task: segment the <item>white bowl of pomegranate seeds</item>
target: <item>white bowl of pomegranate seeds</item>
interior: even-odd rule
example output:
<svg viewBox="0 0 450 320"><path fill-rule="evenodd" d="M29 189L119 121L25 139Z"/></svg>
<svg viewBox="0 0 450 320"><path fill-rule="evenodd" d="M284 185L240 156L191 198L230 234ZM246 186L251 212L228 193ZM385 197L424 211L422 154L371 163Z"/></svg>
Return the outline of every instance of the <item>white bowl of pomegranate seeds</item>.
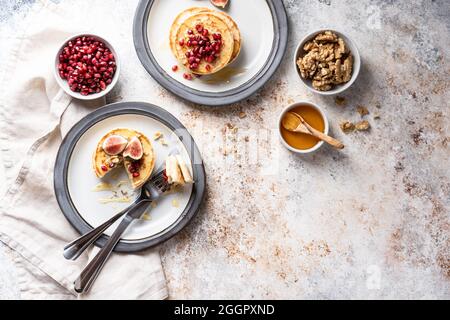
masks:
<svg viewBox="0 0 450 320"><path fill-rule="evenodd" d="M75 98L83 100L92 100L102 97L112 90L118 80L120 69L120 62L117 53L109 42L99 36L90 34L79 34L71 37L65 41L58 51L55 60L55 76L58 83L66 93Z"/></svg>

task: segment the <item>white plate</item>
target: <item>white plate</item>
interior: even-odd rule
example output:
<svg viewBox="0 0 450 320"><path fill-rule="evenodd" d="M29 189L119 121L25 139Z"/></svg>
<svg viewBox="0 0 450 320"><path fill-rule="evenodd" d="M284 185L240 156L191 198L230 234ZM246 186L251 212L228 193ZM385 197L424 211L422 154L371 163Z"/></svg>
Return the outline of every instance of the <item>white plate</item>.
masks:
<svg viewBox="0 0 450 320"><path fill-rule="evenodd" d="M86 131L78 141L70 158L67 175L68 189L71 199L76 209L83 219L92 227L98 226L118 212L130 205L130 203L116 203L102 204L98 200L102 198L107 198L113 195L111 191L94 192L93 189L102 181L114 184L127 179L124 168L117 168L119 176L113 179L114 171L110 172L104 180L96 177L92 169L92 155L99 141L104 134L113 129L123 127L132 128L145 134L152 142L156 155L156 161L155 170L164 162L170 149L177 147L187 164L190 164L189 156L181 141L168 127L156 120L146 116L134 114L127 114L110 117L97 123ZM123 240L136 240L146 238L161 232L169 227L180 217L190 198L192 191L192 185L187 185L179 192L161 197L157 202L157 207L148 209L150 220L141 220L133 222L132 226L124 233ZM153 134L158 131L162 132L169 146L163 146L159 141L153 141ZM117 226L119 220L105 232L109 236ZM173 206L172 200L178 201L178 207ZM127 188L131 190L129 183Z"/></svg>
<svg viewBox="0 0 450 320"><path fill-rule="evenodd" d="M175 80L193 89L206 92L224 92L239 87L249 81L262 69L270 55L273 47L274 33L272 13L266 0L249 0L231 1L226 11L236 22L240 30L242 39L240 55L234 62L216 74L195 79L191 81L183 79L184 68L180 67L176 73L171 70L174 65L179 65L170 48L169 41L170 28L174 20L179 13L191 7L208 7L212 9L219 10L211 4L209 0L155 0L148 17L147 33L150 49L157 62L168 75Z"/></svg>

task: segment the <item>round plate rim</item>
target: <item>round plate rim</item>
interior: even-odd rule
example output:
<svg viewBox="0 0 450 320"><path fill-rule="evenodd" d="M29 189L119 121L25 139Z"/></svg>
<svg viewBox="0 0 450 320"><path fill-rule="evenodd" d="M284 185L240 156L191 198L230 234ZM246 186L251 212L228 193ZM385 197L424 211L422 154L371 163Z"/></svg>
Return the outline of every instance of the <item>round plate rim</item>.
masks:
<svg viewBox="0 0 450 320"><path fill-rule="evenodd" d="M204 165L198 148L194 140L182 123L166 110L153 104L142 102L119 102L104 106L88 114L74 125L64 138L59 148L54 167L54 189L57 202L63 214L72 226L82 235L93 229L80 215L73 204L69 193L67 179L68 167L72 153L81 136L95 124L110 117L128 114L132 114L148 116L159 121L174 131L179 130L188 133L183 136L177 135L184 145L192 163L193 177L196 182L187 206L177 220L169 227L155 235L143 239L133 240L120 240L113 251L120 252L135 252L153 247L171 238L184 228L198 212L205 196L206 182L206 175ZM102 248L110 237L104 233L94 244Z"/></svg>
<svg viewBox="0 0 450 320"><path fill-rule="evenodd" d="M233 104L243 100L249 97L258 91L274 74L282 61L286 51L288 39L288 23L287 14L282 0L266 0L272 13L274 28L274 38L271 52L265 64L257 74L247 82L236 88L222 92L207 92L194 89L187 86L177 81L168 75L159 65L151 52L146 33L150 10L155 0L140 0L137 7L133 23L133 38L136 51L139 59L146 70L160 85L172 93L181 98L190 102L197 104L209 106L221 106Z"/></svg>

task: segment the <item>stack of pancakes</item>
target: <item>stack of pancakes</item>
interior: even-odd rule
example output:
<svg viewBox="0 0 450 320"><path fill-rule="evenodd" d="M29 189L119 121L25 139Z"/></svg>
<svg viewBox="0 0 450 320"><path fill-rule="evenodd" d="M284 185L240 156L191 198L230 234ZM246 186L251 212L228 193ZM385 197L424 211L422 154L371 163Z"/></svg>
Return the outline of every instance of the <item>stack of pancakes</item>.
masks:
<svg viewBox="0 0 450 320"><path fill-rule="evenodd" d="M213 10L208 8L198 7L194 7L181 12L176 18L173 23L170 30L170 46L173 53L178 61L193 73L201 75L205 75L214 73L224 68L236 59L240 52L241 46L241 37L239 29L237 25L230 16L222 12ZM186 53L193 48L186 45L180 45L180 40L186 41L189 35L187 31L191 30L195 31L198 24L209 31L208 37L213 40L212 34L221 34L222 46L219 56L213 61L209 63L203 59L198 63L198 68L192 69L189 68L189 62Z"/></svg>

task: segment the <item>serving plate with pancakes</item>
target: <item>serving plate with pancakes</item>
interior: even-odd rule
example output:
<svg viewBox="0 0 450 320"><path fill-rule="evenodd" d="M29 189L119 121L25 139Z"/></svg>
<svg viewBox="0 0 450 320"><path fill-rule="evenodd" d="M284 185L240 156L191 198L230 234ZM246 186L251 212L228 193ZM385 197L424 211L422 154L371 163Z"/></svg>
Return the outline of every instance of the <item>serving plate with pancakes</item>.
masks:
<svg viewBox="0 0 450 320"><path fill-rule="evenodd" d="M223 10L212 5L209 0L141 0L136 11L133 29L135 47L139 58L145 68L159 84L179 97L197 104L214 106L232 104L251 96L267 82L277 69L285 53L288 35L288 26L285 8L281 0L258 0L230 1L227 7ZM189 51L193 48L184 44L193 36L203 36L195 30L199 26L209 31L208 39L214 46L213 34L220 34L220 52L213 61L189 61ZM184 76L191 73L193 79Z"/></svg>
<svg viewBox="0 0 450 320"><path fill-rule="evenodd" d="M179 160L186 165L182 169L191 172L194 183L176 187L176 191L163 196L150 208L145 219L139 219L126 231L114 251L131 252L146 249L167 240L181 230L197 213L202 202L205 191L206 177L202 159L194 140L184 127L173 115L161 108L151 104L138 102L121 102L102 107L91 113L77 123L66 135L59 150L55 164L54 177L55 194L62 212L75 229L81 234L85 234L130 205L136 195L136 190L142 182L130 175L122 164L104 175L99 169L106 157L101 150L104 139L110 135L119 135L128 139L138 136L143 145L144 155L141 162L149 165L142 168L140 178L154 174L158 168L163 168L167 158L175 149ZM104 235L97 240L96 245L103 246L120 221L118 221L107 230ZM155 137L155 133L164 138L164 143ZM97 186L109 186L104 189Z"/></svg>

